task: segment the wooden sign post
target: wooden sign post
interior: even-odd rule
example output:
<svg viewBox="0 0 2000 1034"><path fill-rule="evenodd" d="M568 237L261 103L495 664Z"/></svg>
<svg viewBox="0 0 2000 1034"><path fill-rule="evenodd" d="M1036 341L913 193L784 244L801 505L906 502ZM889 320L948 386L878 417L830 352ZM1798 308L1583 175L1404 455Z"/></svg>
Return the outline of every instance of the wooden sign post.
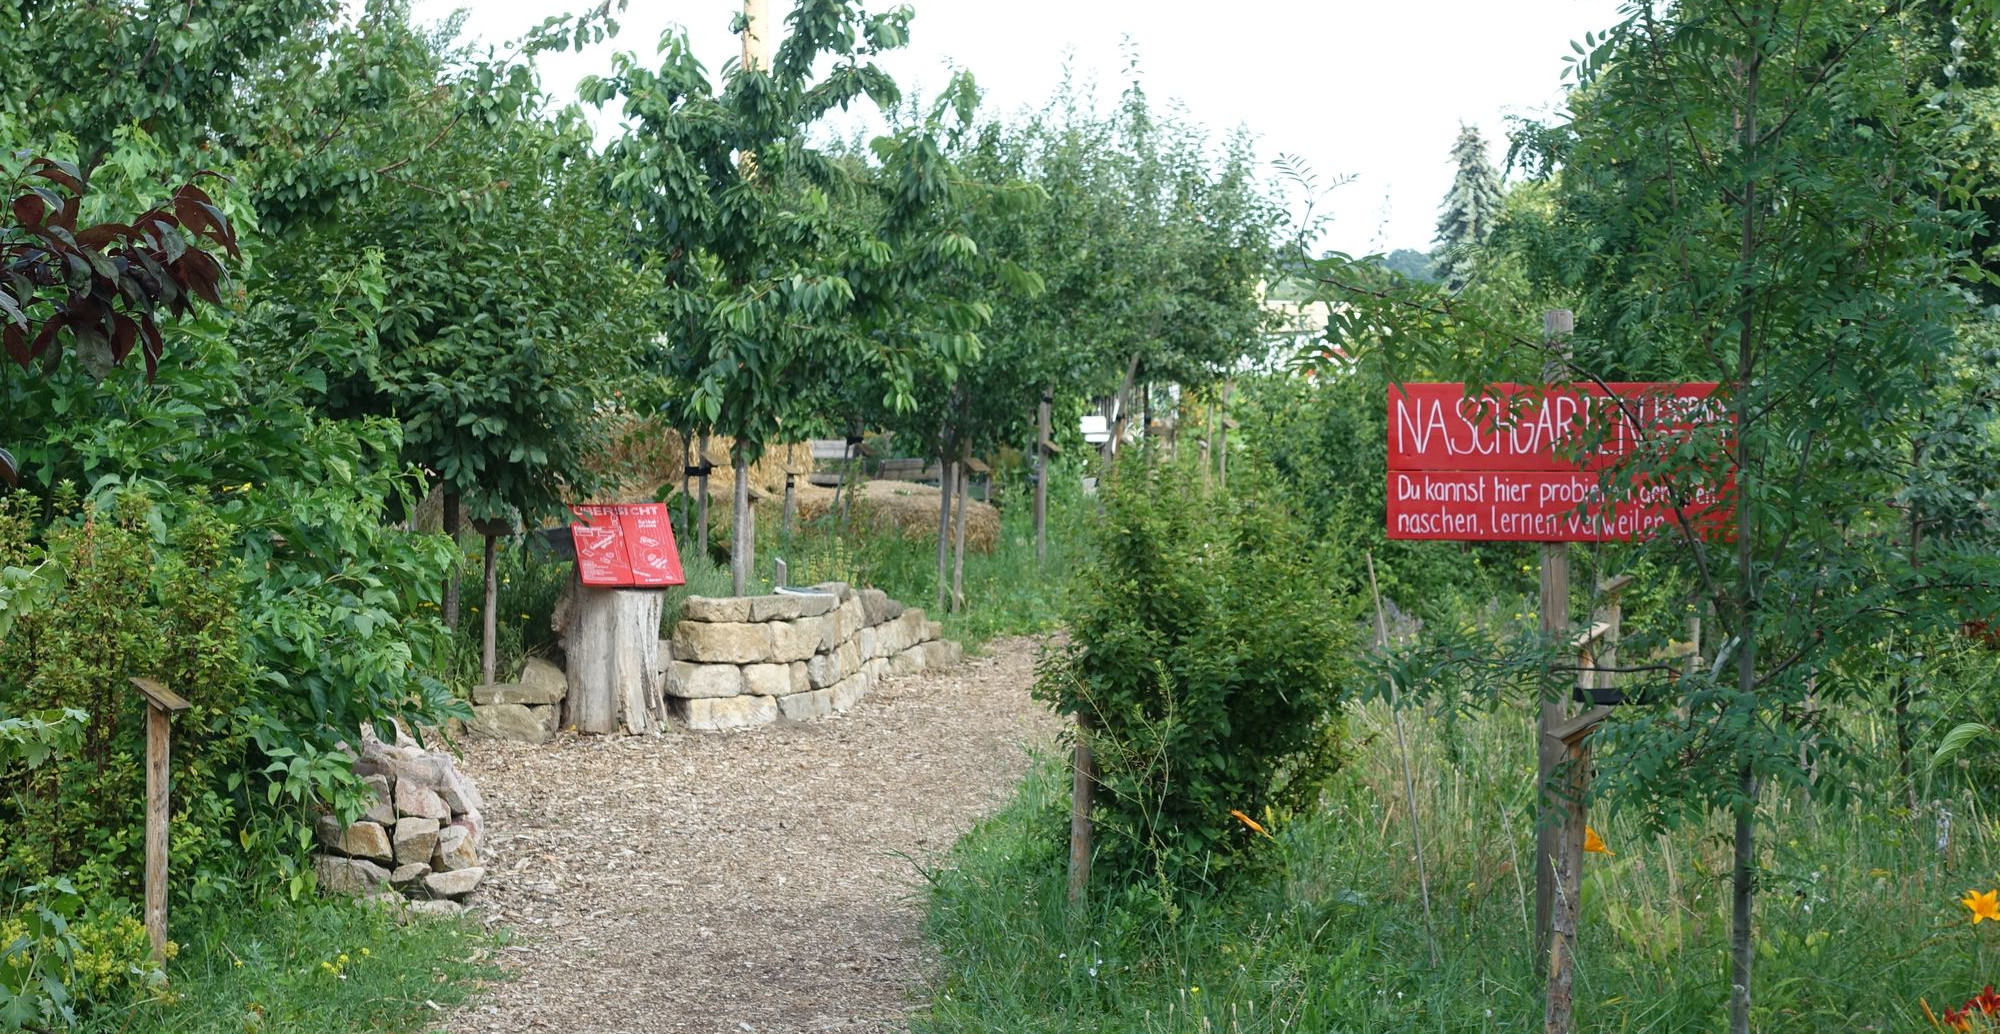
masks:
<svg viewBox="0 0 2000 1034"><path fill-rule="evenodd" d="M190 703L154 680L134 677L128 681L147 698L146 741L146 781L147 785L145 842L144 918L155 962L163 965L167 957L167 881L171 809L170 786L170 732L172 715L190 708Z"/></svg>
<svg viewBox="0 0 2000 1034"><path fill-rule="evenodd" d="M1540 630L1551 651L1576 651L1595 659L1577 664L1590 670L1576 688L1587 703L1613 700L1617 688L1597 678L1600 668L1616 667L1616 587L1610 587L1609 638L1587 631L1582 642L1571 637L1569 542L1639 541L1684 518L1700 529L1723 530L1729 519L1728 479L1703 478L1685 495L1673 492L1656 471L1628 477L1621 472L1635 459L1730 418L1712 383L1560 383L1559 348L1574 326L1570 311L1545 313L1545 333L1551 357L1543 386L1496 384L1470 395L1462 383L1394 384L1388 390L1386 531L1391 539L1540 542ZM1572 718L1567 703L1570 687L1550 669L1538 706L1535 952L1548 965L1547 1034L1573 1034L1571 990L1589 755L1584 736L1610 712L1603 706Z"/></svg>

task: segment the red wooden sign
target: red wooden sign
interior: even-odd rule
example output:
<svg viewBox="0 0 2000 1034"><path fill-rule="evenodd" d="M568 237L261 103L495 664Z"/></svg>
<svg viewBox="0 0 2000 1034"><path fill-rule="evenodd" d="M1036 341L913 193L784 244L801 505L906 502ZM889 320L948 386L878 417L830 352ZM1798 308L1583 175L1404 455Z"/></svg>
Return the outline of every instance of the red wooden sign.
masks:
<svg viewBox="0 0 2000 1034"><path fill-rule="evenodd" d="M684 575L664 503L637 504L577 505L570 509L580 520L571 524L580 580L586 586L659 588L684 584Z"/></svg>
<svg viewBox="0 0 2000 1034"><path fill-rule="evenodd" d="M1673 501L1663 486L1639 484L1607 501L1598 472L1631 457L1636 449L1674 446L1677 438L1700 426L1728 420L1711 384L1620 382L1608 387L1495 385L1470 398L1460 383L1394 385L1388 392L1387 532L1390 538L1468 541L1618 541L1644 538L1677 519ZM1701 528L1716 529L1727 520L1728 479L1721 486L1691 489L1679 512Z"/></svg>

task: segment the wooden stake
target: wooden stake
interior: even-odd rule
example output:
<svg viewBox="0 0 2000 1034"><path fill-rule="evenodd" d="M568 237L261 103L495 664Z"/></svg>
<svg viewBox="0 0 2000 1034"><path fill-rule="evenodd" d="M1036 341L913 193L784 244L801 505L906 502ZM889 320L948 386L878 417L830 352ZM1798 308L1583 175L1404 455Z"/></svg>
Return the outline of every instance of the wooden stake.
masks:
<svg viewBox="0 0 2000 1034"><path fill-rule="evenodd" d="M146 797L144 918L155 962L164 965L168 940L168 893L169 831L171 815L170 770L170 732L172 715L188 709L191 704L152 679L133 678L128 681L147 698L146 739Z"/></svg>
<svg viewBox="0 0 2000 1034"><path fill-rule="evenodd" d="M1550 739L1550 730L1563 722L1567 714L1564 700L1568 687L1556 678L1544 678L1538 720L1537 814L1535 958L1544 959L1549 948L1549 924L1555 889L1555 875L1562 847L1561 817L1551 798L1550 785L1564 756L1560 742ZM1540 628L1545 641L1553 646L1569 643L1571 619L1569 605L1570 582L1569 547L1564 543L1543 543L1540 550ZM1545 312L1545 334L1552 352L1559 338L1573 329L1573 315L1564 309ZM1552 361L1545 370L1545 377L1555 376L1558 368Z"/></svg>
<svg viewBox="0 0 2000 1034"><path fill-rule="evenodd" d="M952 577L952 613L962 612L966 606L963 588L964 558L967 518L969 506L969 465L970 451L968 446L962 448L955 478L957 499L954 520L953 570Z"/></svg>
<svg viewBox="0 0 2000 1034"><path fill-rule="evenodd" d="M953 465L948 449L940 449L940 497L937 551L937 582L935 608L938 613L945 612L949 585L949 551L953 489Z"/></svg>
<svg viewBox="0 0 2000 1034"><path fill-rule="evenodd" d="M795 474L788 470L785 480L783 505L781 523L783 534L788 537L794 533L796 518Z"/></svg>
<svg viewBox="0 0 2000 1034"><path fill-rule="evenodd" d="M697 522L697 554L706 562L710 560L709 543L709 510L710 488L709 478L710 462L708 455L709 434L703 434L700 439L698 454L699 462Z"/></svg>
<svg viewBox="0 0 2000 1034"><path fill-rule="evenodd" d="M452 545L452 557L443 588L441 615L448 628L457 629L460 613L459 552L457 535L460 523L461 500L458 493L446 489L442 501L442 521L444 533Z"/></svg>
<svg viewBox="0 0 2000 1034"><path fill-rule="evenodd" d="M482 684L490 685L495 682L497 662L497 575L496 571L497 549L497 536L488 532L484 537L484 583L482 621Z"/></svg>
<svg viewBox="0 0 2000 1034"><path fill-rule="evenodd" d="M1068 894L1069 905L1075 910L1085 903L1090 876L1093 853L1092 796L1094 784L1094 764L1089 739L1090 724L1086 716L1080 712L1076 715L1076 734L1073 762L1072 816L1071 820Z"/></svg>
<svg viewBox="0 0 2000 1034"><path fill-rule="evenodd" d="M1043 392L1038 407L1038 435L1036 451L1036 482L1033 505L1036 540L1036 557L1038 565L1045 562L1047 541L1047 506L1049 451L1052 417L1052 393Z"/></svg>
<svg viewBox="0 0 2000 1034"><path fill-rule="evenodd" d="M1545 1034L1573 1034L1576 1030L1574 1010L1575 951L1579 929L1581 872L1586 824L1586 803L1591 753L1587 737L1610 714L1611 708L1601 706L1551 728L1547 738L1554 742L1560 755L1560 805L1562 812L1549 924L1548 968L1545 999Z"/></svg>

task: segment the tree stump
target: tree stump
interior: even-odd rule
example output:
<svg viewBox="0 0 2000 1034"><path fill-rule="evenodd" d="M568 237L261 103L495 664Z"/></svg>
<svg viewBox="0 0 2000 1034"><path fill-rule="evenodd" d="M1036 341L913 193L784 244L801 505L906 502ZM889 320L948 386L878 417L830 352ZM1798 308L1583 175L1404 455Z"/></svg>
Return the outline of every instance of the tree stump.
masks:
<svg viewBox="0 0 2000 1034"><path fill-rule="evenodd" d="M580 732L606 734L622 731L633 734L656 734L665 723L664 688L660 683L667 665L661 654L660 626L664 595L659 591L576 587L575 606L567 632L568 690L566 701L567 723Z"/></svg>

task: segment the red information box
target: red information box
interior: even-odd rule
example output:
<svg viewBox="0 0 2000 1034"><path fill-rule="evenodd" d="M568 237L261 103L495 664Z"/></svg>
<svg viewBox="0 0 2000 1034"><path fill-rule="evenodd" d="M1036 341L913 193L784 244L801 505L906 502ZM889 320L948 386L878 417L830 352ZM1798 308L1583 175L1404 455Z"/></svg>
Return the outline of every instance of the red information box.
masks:
<svg viewBox="0 0 2000 1034"><path fill-rule="evenodd" d="M576 505L569 508L580 520L571 524L580 579L584 585L595 587L660 588L684 584L684 575L664 503L632 504Z"/></svg>
<svg viewBox="0 0 2000 1034"><path fill-rule="evenodd" d="M1470 397L1461 383L1392 384L1388 392L1387 534L1390 538L1465 541L1626 541L1645 538L1685 519L1705 535L1723 532L1729 520L1733 478L1680 490L1680 499L1661 485L1638 484L1607 499L1599 475L1643 450L1676 448L1696 429L1728 422L1729 416L1712 383L1619 382L1601 386L1495 384ZM1578 457L1574 451L1588 442L1590 453Z"/></svg>

